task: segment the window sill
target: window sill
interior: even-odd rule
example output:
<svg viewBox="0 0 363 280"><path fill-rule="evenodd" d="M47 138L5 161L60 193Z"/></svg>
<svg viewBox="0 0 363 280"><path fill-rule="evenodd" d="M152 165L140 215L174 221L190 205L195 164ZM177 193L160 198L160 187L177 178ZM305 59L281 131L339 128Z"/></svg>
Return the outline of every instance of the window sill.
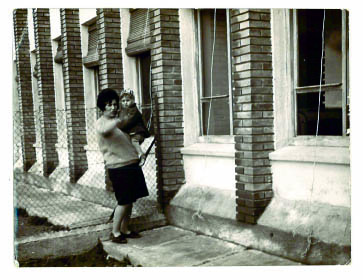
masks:
<svg viewBox="0 0 363 280"><path fill-rule="evenodd" d="M181 153L184 155L209 156L210 157L227 157L234 158L235 156L235 148L233 143L197 143L181 149Z"/></svg>
<svg viewBox="0 0 363 280"><path fill-rule="evenodd" d="M297 145L295 146L288 146L280 149L269 154L270 161L282 161L305 162L310 162L334 164L350 165L350 152L348 147L336 147L314 146L301 146Z"/></svg>
<svg viewBox="0 0 363 280"><path fill-rule="evenodd" d="M317 136L319 137L311 136L298 136L293 138L292 138L290 142L290 145L297 146L312 146L333 147L349 147L350 140L350 136Z"/></svg>
<svg viewBox="0 0 363 280"><path fill-rule="evenodd" d="M199 136L198 139L198 143L215 144L234 144L234 136L228 135L223 135L217 136L214 135L210 136Z"/></svg>

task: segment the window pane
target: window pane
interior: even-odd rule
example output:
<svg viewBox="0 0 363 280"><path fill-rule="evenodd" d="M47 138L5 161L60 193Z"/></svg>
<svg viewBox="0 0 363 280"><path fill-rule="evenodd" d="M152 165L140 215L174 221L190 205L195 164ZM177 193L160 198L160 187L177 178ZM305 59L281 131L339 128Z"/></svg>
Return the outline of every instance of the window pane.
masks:
<svg viewBox="0 0 363 280"><path fill-rule="evenodd" d="M142 90L142 105L150 105L151 100L150 99L150 69L151 57L149 52L147 52L140 55L140 69L141 73L140 74Z"/></svg>
<svg viewBox="0 0 363 280"><path fill-rule="evenodd" d="M298 94L297 97L298 112L297 121L298 128L297 135L316 135L317 117L318 113L319 93L317 92L310 93ZM324 92L321 92L321 102L320 115L318 135L342 135L342 108L338 106L332 106L329 100L327 103L327 97L335 93L328 91ZM337 94L341 96L341 90Z"/></svg>
<svg viewBox="0 0 363 280"><path fill-rule="evenodd" d="M216 10L216 31L214 47L214 51L213 53L214 31L214 9L209 10L201 10L201 37L202 49L203 87L204 89L203 96L211 96L211 79L212 57L213 55L213 96L228 94L228 60L227 39L226 10Z"/></svg>
<svg viewBox="0 0 363 280"><path fill-rule="evenodd" d="M203 102L202 105L203 131L203 135L230 135L229 114L229 98L223 98L221 99L214 99L213 101Z"/></svg>
<svg viewBox="0 0 363 280"><path fill-rule="evenodd" d="M321 58L322 54L322 35L324 11L322 10L298 10L298 83L299 87L305 86L320 85ZM323 67L322 84L336 83L340 83L342 78L342 47L341 42L342 22L342 12L339 10L326 10L325 21Z"/></svg>
<svg viewBox="0 0 363 280"><path fill-rule="evenodd" d="M342 12L339 10L326 10L325 33L325 50L325 70L325 84L334 83L341 83L342 79Z"/></svg>
<svg viewBox="0 0 363 280"><path fill-rule="evenodd" d="M151 59L150 52L146 52L139 55L140 67L140 74L139 72L141 83L141 109L144 120L146 125L150 124L149 130L152 135L154 134L154 128L153 123L150 119L151 115L151 108L150 85L150 67Z"/></svg>
<svg viewBox="0 0 363 280"><path fill-rule="evenodd" d="M93 68L94 72L94 84L95 100L95 104L97 104L97 98L100 91L99 84L99 66L97 66ZM96 117L99 118L102 114L102 113L98 107L96 105Z"/></svg>
<svg viewBox="0 0 363 280"><path fill-rule="evenodd" d="M229 95L228 61L227 24L226 9L216 9L216 30L214 30L214 23L215 9L205 9L200 12L200 21L201 65L202 71L201 75L202 89L201 97L205 97ZM228 96L224 99L219 99L212 102L210 121L209 126L208 135L230 135L230 113L228 103ZM203 135L207 134L207 130L209 109L209 100L203 100L202 107L202 115Z"/></svg>
<svg viewBox="0 0 363 280"><path fill-rule="evenodd" d="M325 10L324 37L324 43L322 47L322 36L324 17L324 10L297 10L298 35L298 87L313 86L319 86L320 82L320 75L322 85L342 83L342 14L341 10ZM321 93L321 103L318 135L342 135L342 116L343 112L342 107L342 89L338 88L323 89ZM297 94L297 109L298 113L297 120L297 135L315 135L318 116L318 102L319 95L315 87L314 92Z"/></svg>

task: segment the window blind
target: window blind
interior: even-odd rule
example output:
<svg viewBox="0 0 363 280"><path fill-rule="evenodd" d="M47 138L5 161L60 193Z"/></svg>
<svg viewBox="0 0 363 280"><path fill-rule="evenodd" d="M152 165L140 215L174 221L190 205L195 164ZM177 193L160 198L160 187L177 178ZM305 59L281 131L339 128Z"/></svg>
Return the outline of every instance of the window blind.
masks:
<svg viewBox="0 0 363 280"><path fill-rule="evenodd" d="M86 67L93 67L99 65L99 59L97 47L98 43L98 32L96 22L93 23L88 26L88 48L87 55L83 58L83 62Z"/></svg>
<svg viewBox="0 0 363 280"><path fill-rule="evenodd" d="M150 45L151 41L150 34L150 27L149 22L148 9L130 9L130 27L129 34L127 42L126 53L129 55L136 55L143 52L150 50Z"/></svg>

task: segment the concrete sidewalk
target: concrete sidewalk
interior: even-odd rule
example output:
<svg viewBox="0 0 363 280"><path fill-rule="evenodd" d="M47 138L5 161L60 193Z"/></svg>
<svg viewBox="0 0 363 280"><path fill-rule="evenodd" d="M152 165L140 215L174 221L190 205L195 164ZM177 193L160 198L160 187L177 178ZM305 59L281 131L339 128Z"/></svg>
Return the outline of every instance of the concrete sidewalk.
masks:
<svg viewBox="0 0 363 280"><path fill-rule="evenodd" d="M299 263L264 253L256 250L248 249L243 246L202 235L198 235L192 232L172 226L166 226L155 229L141 232L142 236L140 239L128 239L128 244L116 244L109 241L103 241L102 243L105 251L114 259L121 260L127 257L134 266L156 267L180 267L203 266L282 266L301 265Z"/></svg>
<svg viewBox="0 0 363 280"><path fill-rule="evenodd" d="M112 224L106 224L112 209L58 192L29 185L20 182L16 184L14 206L25 209L29 215L47 218L53 224L63 226L68 229L60 232L47 233L15 240L16 255L18 260L32 258L55 257L67 256L80 253L89 250L101 240L105 251L114 259L121 260L128 258L134 266L159 267L202 266L220 266L285 265L301 265L295 262L247 248L237 244L202 235L173 226L166 226L162 224L155 225L152 229L141 229L142 239L129 239L127 244L120 244L112 243L108 238L111 231Z"/></svg>

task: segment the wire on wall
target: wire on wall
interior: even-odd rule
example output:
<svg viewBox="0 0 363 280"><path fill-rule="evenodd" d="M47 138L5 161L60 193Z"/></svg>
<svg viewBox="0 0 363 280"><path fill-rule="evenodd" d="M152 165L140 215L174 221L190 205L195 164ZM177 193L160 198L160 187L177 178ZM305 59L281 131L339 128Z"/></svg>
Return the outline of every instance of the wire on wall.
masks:
<svg viewBox="0 0 363 280"><path fill-rule="evenodd" d="M210 71L211 79L211 89L208 112L207 131L206 135L208 138L209 134L210 120L212 101L213 93L213 78L214 58L215 47L216 35L216 7L214 10L214 21L213 40L212 52L211 63L211 67ZM196 217L200 218L200 219L204 220L204 218L201 213L201 204L203 195L202 194L199 200L197 211L192 215L192 220ZM208 156L204 155L204 166L205 164L204 170L206 170L207 157ZM208 174L208 172L204 172L204 174Z"/></svg>
<svg viewBox="0 0 363 280"><path fill-rule="evenodd" d="M324 49L325 43L324 39L325 35L325 8L324 10L322 26L322 43L321 58L320 71L319 90L318 109L317 116L317 120L315 136L314 154L313 169L312 180L310 192L309 209L310 207L309 213L311 213L312 198L313 194L315 179L316 162L317 142L318 135L319 129L320 118L321 100L321 93L322 83L323 69ZM313 236L313 229L311 229L307 240L307 246L303 253L302 252L302 257L306 257L311 247L311 246L315 244L312 240Z"/></svg>

